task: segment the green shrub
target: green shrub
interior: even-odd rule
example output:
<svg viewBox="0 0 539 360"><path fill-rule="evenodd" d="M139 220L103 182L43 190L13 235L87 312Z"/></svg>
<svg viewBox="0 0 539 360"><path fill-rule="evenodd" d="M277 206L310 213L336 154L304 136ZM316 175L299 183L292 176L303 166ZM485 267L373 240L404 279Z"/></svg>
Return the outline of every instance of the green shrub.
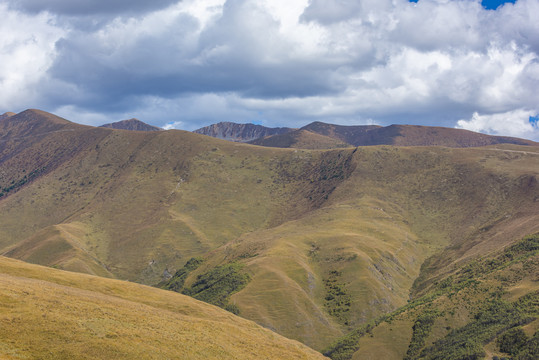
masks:
<svg viewBox="0 0 539 360"><path fill-rule="evenodd" d="M517 327L509 330L502 335L497 339L497 344L500 351L512 355L516 355L527 343L528 339L521 327Z"/></svg>

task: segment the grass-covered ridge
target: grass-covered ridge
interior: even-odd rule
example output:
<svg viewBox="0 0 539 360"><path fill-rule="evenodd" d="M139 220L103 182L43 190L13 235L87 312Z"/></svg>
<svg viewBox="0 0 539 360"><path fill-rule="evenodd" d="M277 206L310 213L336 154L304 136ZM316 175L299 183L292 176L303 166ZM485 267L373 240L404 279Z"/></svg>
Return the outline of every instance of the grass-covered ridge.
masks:
<svg viewBox="0 0 539 360"><path fill-rule="evenodd" d="M430 292L388 315L380 318L373 323L353 331L323 352L334 360L350 359L367 354L362 352L362 346L368 348L372 342L381 343L388 347L400 347L394 351L394 358L419 359L483 359L489 351L504 356L512 356L518 359L532 359L539 356L536 337L539 326L539 233L526 237L496 254L475 260L460 268L432 288ZM388 342L391 337L391 326L404 322L412 330L407 343L395 344ZM522 327L528 332L527 336Z"/></svg>
<svg viewBox="0 0 539 360"><path fill-rule="evenodd" d="M323 359L320 354L299 343L280 336L251 322L240 318L218 308L179 294L133 283L62 271L29 264L0 256L0 358L5 359L223 359Z"/></svg>

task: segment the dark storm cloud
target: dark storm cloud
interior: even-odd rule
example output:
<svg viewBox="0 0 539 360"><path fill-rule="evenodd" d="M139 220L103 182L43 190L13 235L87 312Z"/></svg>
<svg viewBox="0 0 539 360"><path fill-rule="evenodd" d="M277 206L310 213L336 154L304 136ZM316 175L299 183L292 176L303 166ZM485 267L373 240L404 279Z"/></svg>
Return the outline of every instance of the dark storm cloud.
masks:
<svg viewBox="0 0 539 360"><path fill-rule="evenodd" d="M8 2L12 8L28 12L37 13L42 11L46 11L57 14L68 15L79 15L110 14L135 13L145 12L162 8L177 2L179 0L12 0Z"/></svg>

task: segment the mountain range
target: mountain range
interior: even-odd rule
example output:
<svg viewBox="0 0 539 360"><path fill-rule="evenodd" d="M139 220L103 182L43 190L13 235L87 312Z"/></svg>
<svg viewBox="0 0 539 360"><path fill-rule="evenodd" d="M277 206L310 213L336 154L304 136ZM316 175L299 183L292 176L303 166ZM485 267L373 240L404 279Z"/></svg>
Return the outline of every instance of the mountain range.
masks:
<svg viewBox="0 0 539 360"><path fill-rule="evenodd" d="M301 141L312 144L316 136L336 146L331 149L312 150L305 148L267 147L222 140L180 130L141 132L80 125L39 110L28 110L0 119L0 253L8 257L60 269L101 276L92 281L110 285L104 277L127 280L175 291L223 308L336 359L376 357L378 349L384 349L384 358L451 358L444 349L457 357L466 348L476 356L510 356L498 345L518 333L523 343L514 356L531 354L539 325L537 300L539 266L536 241L539 230L539 145L531 141L483 135L454 129L404 126L376 127L342 127L317 122L300 131L316 135ZM399 145L377 145L350 147L352 139L364 138L370 133ZM499 311L509 323L492 318ZM54 269L54 279L69 276ZM300 132L295 130L266 139Z"/></svg>
<svg viewBox="0 0 539 360"><path fill-rule="evenodd" d="M375 125L348 126L331 124L320 122L314 122L299 129L281 128L268 128L251 124L219 123L194 131L202 134L222 139L249 143L262 146L288 148L323 149L340 148L354 146L390 145L401 146L435 146L458 147L474 147L506 143L521 145L534 145L533 141L516 138L499 136L493 136L460 129L411 125L392 125L384 127ZM244 129L250 129L250 132L245 132Z"/></svg>

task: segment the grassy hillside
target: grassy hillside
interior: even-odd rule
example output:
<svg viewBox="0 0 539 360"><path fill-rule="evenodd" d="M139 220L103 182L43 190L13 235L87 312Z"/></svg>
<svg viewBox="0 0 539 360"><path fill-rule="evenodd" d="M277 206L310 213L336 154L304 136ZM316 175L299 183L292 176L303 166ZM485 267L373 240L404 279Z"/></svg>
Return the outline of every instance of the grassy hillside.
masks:
<svg viewBox="0 0 539 360"><path fill-rule="evenodd" d="M238 307L241 315L319 349L327 346L334 337L405 304L415 283L416 292L425 289L453 264L506 245L528 233L539 230L538 207L539 190L533 181L539 170L539 156L534 153L522 153L517 148L460 150L381 147L327 152L303 152L304 156L325 155L325 165L331 164L329 173L323 173L322 166L316 170L321 178L339 178L336 160L347 155L346 169L354 169L337 183L329 186L331 193L319 193L325 200L323 204L295 219L271 228L248 233L205 256L205 263L184 277L186 288L199 276L215 267L235 261L245 264L244 270L252 279L245 288L230 296L231 302ZM299 191L291 201L299 205L301 199L309 198L311 193Z"/></svg>
<svg viewBox="0 0 539 360"><path fill-rule="evenodd" d="M14 130L0 142L0 185L4 193L0 198L0 253L39 264L168 287L218 305L319 350L350 330L406 304L412 291L414 298L426 293L458 265L512 243L527 234L539 231L539 150L532 146L501 145L497 147L454 149L439 147L402 147L382 146L325 150L280 149L233 143L182 131L136 132L80 126L38 111L28 111L0 121L1 134ZM203 259L195 269L183 268L191 257ZM174 284L165 283L172 273Z"/></svg>
<svg viewBox="0 0 539 360"><path fill-rule="evenodd" d="M251 322L186 296L131 283L66 272L25 263L0 256L0 358L5 359L152 359L160 358L211 359L323 359L321 355L301 344L284 338Z"/></svg>
<svg viewBox="0 0 539 360"><path fill-rule="evenodd" d="M376 358L397 359L477 359L496 356L500 358L536 359L539 355L539 233L524 238L512 245L453 269L450 275L438 282L424 295L414 299L405 306L362 327L355 330L327 349L325 353L333 359L372 359Z"/></svg>

